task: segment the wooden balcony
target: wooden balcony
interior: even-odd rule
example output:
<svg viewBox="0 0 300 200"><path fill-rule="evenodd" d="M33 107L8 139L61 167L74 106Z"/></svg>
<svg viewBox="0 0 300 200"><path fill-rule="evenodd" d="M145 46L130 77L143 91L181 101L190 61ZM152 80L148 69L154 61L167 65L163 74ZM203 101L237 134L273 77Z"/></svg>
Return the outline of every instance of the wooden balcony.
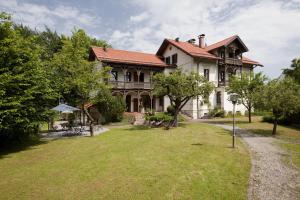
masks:
<svg viewBox="0 0 300 200"><path fill-rule="evenodd" d="M241 59L231 58L227 58L223 59L219 61L221 65L222 64L235 65L242 65L242 60Z"/></svg>
<svg viewBox="0 0 300 200"><path fill-rule="evenodd" d="M110 81L110 83L113 87L115 89L148 89L148 90L153 88L153 87L150 82L132 82L116 81Z"/></svg>

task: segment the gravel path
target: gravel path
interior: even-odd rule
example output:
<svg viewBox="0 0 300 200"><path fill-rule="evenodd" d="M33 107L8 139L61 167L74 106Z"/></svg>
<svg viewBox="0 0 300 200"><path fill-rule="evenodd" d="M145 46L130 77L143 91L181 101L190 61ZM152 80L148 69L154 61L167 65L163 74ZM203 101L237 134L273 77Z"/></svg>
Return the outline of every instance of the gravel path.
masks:
<svg viewBox="0 0 300 200"><path fill-rule="evenodd" d="M251 133L248 131L238 128L237 129L237 133L243 140L248 146L250 151L252 163L251 173L249 182L248 197L249 200L300 200L300 173L295 169L286 165L283 161L284 157L288 154L277 145L281 141L272 137L266 137ZM232 130L232 126L225 125L221 124L214 124L227 130Z"/></svg>

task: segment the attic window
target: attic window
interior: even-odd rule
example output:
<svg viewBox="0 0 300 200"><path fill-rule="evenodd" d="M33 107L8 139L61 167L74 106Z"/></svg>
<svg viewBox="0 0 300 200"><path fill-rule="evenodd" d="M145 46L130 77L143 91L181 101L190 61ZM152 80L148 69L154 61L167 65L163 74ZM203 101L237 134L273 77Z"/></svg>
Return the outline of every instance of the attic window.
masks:
<svg viewBox="0 0 300 200"><path fill-rule="evenodd" d="M172 46L171 47L170 45L169 50L172 50Z"/></svg>

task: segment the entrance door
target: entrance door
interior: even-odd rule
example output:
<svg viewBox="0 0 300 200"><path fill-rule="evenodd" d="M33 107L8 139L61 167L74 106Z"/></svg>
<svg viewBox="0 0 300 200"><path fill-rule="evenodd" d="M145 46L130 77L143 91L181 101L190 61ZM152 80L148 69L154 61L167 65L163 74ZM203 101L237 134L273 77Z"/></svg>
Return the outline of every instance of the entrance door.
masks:
<svg viewBox="0 0 300 200"><path fill-rule="evenodd" d="M134 112L138 112L138 100L136 97L133 102L134 103L133 107L134 105Z"/></svg>

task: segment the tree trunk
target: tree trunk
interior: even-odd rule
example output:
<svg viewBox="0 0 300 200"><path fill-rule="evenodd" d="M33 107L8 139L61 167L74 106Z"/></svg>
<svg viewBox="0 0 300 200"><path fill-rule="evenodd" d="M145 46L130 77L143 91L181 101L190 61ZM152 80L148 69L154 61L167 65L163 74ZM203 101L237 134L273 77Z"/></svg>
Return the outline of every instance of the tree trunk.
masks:
<svg viewBox="0 0 300 200"><path fill-rule="evenodd" d="M174 114L173 125L173 127L177 127L178 125L178 114L176 111Z"/></svg>
<svg viewBox="0 0 300 200"><path fill-rule="evenodd" d="M274 120L273 124L273 128L272 135L275 135L276 133L278 121L277 117L275 117Z"/></svg>
<svg viewBox="0 0 300 200"><path fill-rule="evenodd" d="M251 108L249 108L248 111L248 122L251 123L252 122L251 115Z"/></svg>
<svg viewBox="0 0 300 200"><path fill-rule="evenodd" d="M83 106L84 112L87 116L90 122L90 135L93 136L94 136L94 132L93 127L94 120L88 112L87 109L86 110Z"/></svg>

